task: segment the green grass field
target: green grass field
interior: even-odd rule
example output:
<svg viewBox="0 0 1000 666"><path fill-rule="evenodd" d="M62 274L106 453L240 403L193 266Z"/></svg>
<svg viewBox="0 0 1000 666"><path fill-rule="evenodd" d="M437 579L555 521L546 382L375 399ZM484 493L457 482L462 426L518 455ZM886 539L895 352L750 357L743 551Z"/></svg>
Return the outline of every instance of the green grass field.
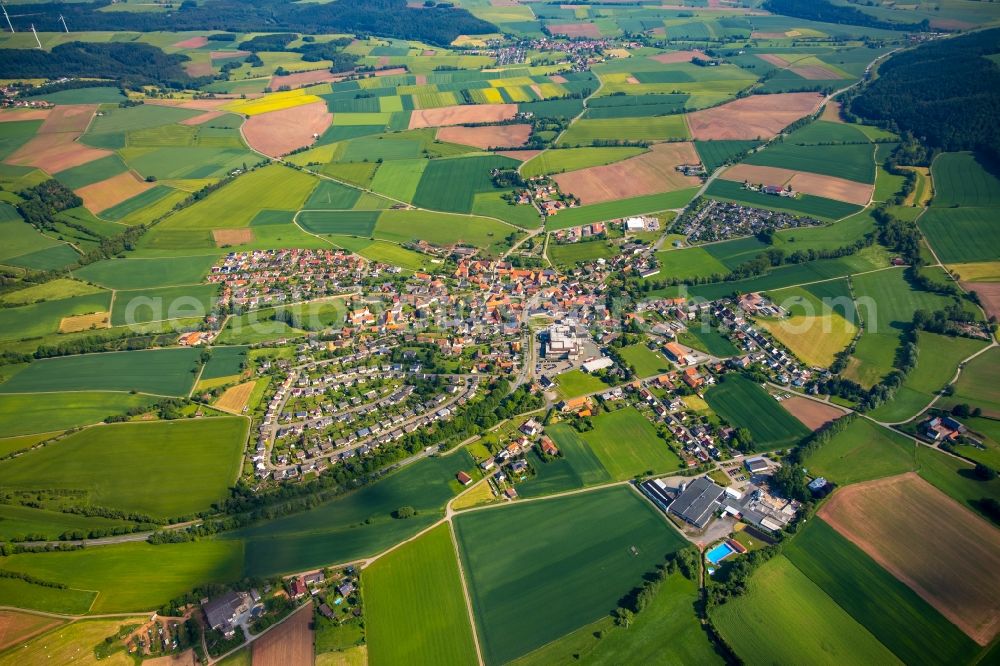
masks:
<svg viewBox="0 0 1000 666"><path fill-rule="evenodd" d="M932 312L940 309L951 300L932 293L914 290L907 282L902 270L887 270L852 277L852 284L858 304L859 315L866 326L844 375L865 386L873 385L892 368L896 352L904 332L911 324L914 312L918 309L925 309Z"/></svg>
<svg viewBox="0 0 1000 666"><path fill-rule="evenodd" d="M0 393L50 392L67 391L136 391L153 394L181 396L186 395L194 383L200 350L187 348L166 349L79 355L39 360L0 386Z"/></svg>
<svg viewBox="0 0 1000 666"><path fill-rule="evenodd" d="M1000 419L1000 385L995 381L1000 368L1000 349L990 349L966 364L955 386L955 391L953 395L942 399L942 404L946 406L963 402L979 407L987 414Z"/></svg>
<svg viewBox="0 0 1000 666"><path fill-rule="evenodd" d="M908 375L892 400L871 412L871 417L884 422L900 422L916 416L952 378L960 362L986 346L987 342L959 337L950 337L922 331L918 333L918 352L917 365Z"/></svg>
<svg viewBox="0 0 1000 666"><path fill-rule="evenodd" d="M588 444L614 480L622 481L643 474L675 471L683 465L680 459L657 434L651 423L633 407L627 407L613 412L602 413L592 418L594 429L580 434L581 438Z"/></svg>
<svg viewBox="0 0 1000 666"><path fill-rule="evenodd" d="M598 378L578 369L576 369L556 375L553 379L558 383L557 392L560 397L564 399L576 397L586 394L602 390L609 386Z"/></svg>
<svg viewBox="0 0 1000 666"><path fill-rule="evenodd" d="M869 144L819 145L799 145L792 143L793 137L789 137L787 141L773 144L747 158L744 163L748 164L783 168L795 171L815 173L839 177L862 183L875 183L874 147Z"/></svg>
<svg viewBox="0 0 1000 666"><path fill-rule="evenodd" d="M566 424L555 424L546 427L545 432L551 437L561 453L560 457L543 462L539 459L531 459L536 475L517 485L518 494L525 497L534 497L576 489L611 481L611 476L591 447L574 428Z"/></svg>
<svg viewBox="0 0 1000 666"><path fill-rule="evenodd" d="M92 606L97 596L96 591L71 589L64 589L32 584L18 579L8 578L0 578L0 599L4 604L21 608L45 612L80 615L87 613ZM0 657L1 664L4 658Z"/></svg>
<svg viewBox="0 0 1000 666"><path fill-rule="evenodd" d="M378 211L305 211L299 214L297 221L302 228L311 233L339 235L353 235L369 237L373 235L376 223L380 214Z"/></svg>
<svg viewBox="0 0 1000 666"><path fill-rule="evenodd" d="M916 471L924 479L965 506L989 518L980 504L985 499L992 499L1000 501L1000 477L988 481L980 480L974 473L972 464L925 446L917 446L916 451Z"/></svg>
<svg viewBox="0 0 1000 666"><path fill-rule="evenodd" d="M293 572L373 555L412 536L441 517L446 503L460 489L454 475L462 469L470 473L474 466L472 458L463 450L446 457L431 457L406 467L369 486L322 504L310 510L230 533L224 538L244 541L246 550L246 575L266 575ZM419 513L410 519L395 519L390 514L401 506L413 506Z"/></svg>
<svg viewBox="0 0 1000 666"><path fill-rule="evenodd" d="M994 261L1000 254L1000 237L996 232L995 222L998 208L974 207L944 208L932 207L919 219L918 224L942 262L955 263Z"/></svg>
<svg viewBox="0 0 1000 666"><path fill-rule="evenodd" d="M0 436L9 436L66 429L99 422L110 416L122 414L134 407L152 403L155 399L149 396L126 393L114 393L73 391L62 393L47 393L41 401L36 394L18 394L0 395Z"/></svg>
<svg viewBox="0 0 1000 666"><path fill-rule="evenodd" d="M563 210L546 221L546 229L550 231L633 215L637 215L684 207L693 197L696 192L696 187L678 191L605 202Z"/></svg>
<svg viewBox="0 0 1000 666"><path fill-rule="evenodd" d="M722 358L739 354L739 350L714 327L703 328L699 325L688 327L678 335L678 341L684 344L712 355Z"/></svg>
<svg viewBox="0 0 1000 666"><path fill-rule="evenodd" d="M491 219L427 211L403 210L388 210L381 213L375 228L375 237L401 244L423 239L432 244L445 245L464 243L479 247L492 254L497 252L509 234L521 235L519 231L507 225Z"/></svg>
<svg viewBox="0 0 1000 666"><path fill-rule="evenodd" d="M153 610L199 585L232 582L239 578L242 549L238 542L204 540L178 544L152 545L145 543L130 543L64 552L17 554L0 559L0 565L9 570L26 573L46 581L58 582L69 586L70 590L57 590L48 603L72 603L80 613L83 597L98 594L89 612L104 613ZM35 585L8 586L0 584L0 604L28 608L38 608L38 595L49 595L48 589Z"/></svg>
<svg viewBox="0 0 1000 666"><path fill-rule="evenodd" d="M600 241L582 242L562 244L550 243L547 249L549 259L559 267L565 270L574 268L578 262L588 263L601 258L607 259L615 255L617 248L611 243Z"/></svg>
<svg viewBox="0 0 1000 666"><path fill-rule="evenodd" d="M428 209L463 213L471 213L475 193L489 192L495 189L490 178L490 171L497 168L517 168L519 163L509 158L492 155L475 155L468 157L460 157L432 160L424 170L413 197L413 203Z"/></svg>
<svg viewBox="0 0 1000 666"><path fill-rule="evenodd" d="M894 664L900 661L866 629L787 559L779 555L759 568L751 578L747 593L713 610L710 617L726 641L747 664L796 663L806 654L812 664Z"/></svg>
<svg viewBox="0 0 1000 666"><path fill-rule="evenodd" d="M585 147L583 148L555 149L547 150L527 161L521 165L520 172L525 178L546 174L552 174L614 163L644 153L645 149L638 147Z"/></svg>
<svg viewBox="0 0 1000 666"><path fill-rule="evenodd" d="M916 593L885 570L860 549L819 518L810 521L783 550L784 555L804 574L905 663L970 663L980 648L961 631Z"/></svg>
<svg viewBox="0 0 1000 666"><path fill-rule="evenodd" d="M239 374L246 364L248 348L240 346L231 346L227 347L212 347L211 356L201 375L200 380L211 379Z"/></svg>
<svg viewBox="0 0 1000 666"><path fill-rule="evenodd" d="M459 514L454 523L473 602L481 645L487 664L504 664L609 613L622 595L640 582L642 575L686 543L649 504L628 488L611 488L573 496ZM587 528L599 524L601 529Z"/></svg>
<svg viewBox="0 0 1000 666"><path fill-rule="evenodd" d="M635 368L638 377L643 378L669 371L673 368L661 352L651 350L642 342L617 349L625 363Z"/></svg>
<svg viewBox="0 0 1000 666"><path fill-rule="evenodd" d="M210 508L211 504L226 497L228 489L236 480L247 430L246 419L220 417L207 419L113 424L90 428L0 464L6 487L21 489L54 488L86 491L86 504L138 512L162 518L180 517Z"/></svg>
<svg viewBox="0 0 1000 666"><path fill-rule="evenodd" d="M761 387L742 375L729 374L726 379L705 393L705 399L713 410L735 427L746 426L750 431L754 441L756 450L768 450L792 445L809 434L810 430L789 413Z"/></svg>
<svg viewBox="0 0 1000 666"><path fill-rule="evenodd" d="M85 536L91 529L105 529L131 526L128 522L94 516L93 517L15 505L0 505L0 539L6 541L23 540L28 537L36 538L40 536L45 539L56 540L65 532L81 531Z"/></svg>
<svg viewBox="0 0 1000 666"><path fill-rule="evenodd" d="M247 226L260 210L297 210L301 208L319 181L311 175L280 165L270 165L239 176L235 180L193 205L171 216L162 225L158 225L149 235L155 237L160 227L171 230L199 230Z"/></svg>
<svg viewBox="0 0 1000 666"><path fill-rule="evenodd" d="M995 174L990 172L971 152L941 153L933 162L931 171L934 184L935 194L931 206L943 208L956 206L967 207L989 207L1000 206L1000 181Z"/></svg>
<svg viewBox="0 0 1000 666"><path fill-rule="evenodd" d="M127 170L126 166L116 153L60 172L56 176L57 180L70 189L77 189L110 178Z"/></svg>
<svg viewBox="0 0 1000 666"><path fill-rule="evenodd" d="M706 189L706 195L715 198L742 203L757 207L784 211L800 215L807 215L830 221L844 218L860 211L862 207L852 204L805 194L801 194L794 198L780 197L744 189L742 183L717 179Z"/></svg>
<svg viewBox="0 0 1000 666"><path fill-rule="evenodd" d="M362 587L365 606L365 629L370 664L397 664L462 665L476 662L477 657L463 591L461 579L449 524L442 524L417 539L402 546L363 570Z"/></svg>
<svg viewBox="0 0 1000 666"><path fill-rule="evenodd" d="M590 119L581 119L572 124L559 139L558 145L564 147L587 146L596 141L661 141L669 139L688 139L690 134L682 114L667 116L628 118Z"/></svg>
<svg viewBox="0 0 1000 666"><path fill-rule="evenodd" d="M668 278L688 279L693 278L706 278L714 275L723 276L729 272L728 268L711 254L704 247L694 247L678 250L667 250L659 252L656 255L661 265L661 274Z"/></svg>
<svg viewBox="0 0 1000 666"><path fill-rule="evenodd" d="M34 338L58 332L61 320L65 317L107 311L111 303L111 292L101 292L57 300L52 300L14 307L0 309L0 340L17 340L27 338Z"/></svg>
<svg viewBox="0 0 1000 666"><path fill-rule="evenodd" d="M10 305L20 305L29 304L41 300L58 300L102 292L102 288L79 281L67 278L57 278L51 281L38 284L22 289L7 293L0 297L0 302Z"/></svg>
<svg viewBox="0 0 1000 666"><path fill-rule="evenodd" d="M734 159L736 155L740 154L758 145L758 141L722 140L715 141L696 141L694 145L705 168L709 173Z"/></svg>
<svg viewBox="0 0 1000 666"><path fill-rule="evenodd" d="M116 291L111 316L111 326L121 326L176 319L201 318L212 312L221 288L216 284L205 284L135 290Z"/></svg>
<svg viewBox="0 0 1000 666"><path fill-rule="evenodd" d="M811 474L825 477L840 485L862 482L906 472L913 469L916 444L898 433L878 425L865 418L857 418L804 461Z"/></svg>
<svg viewBox="0 0 1000 666"><path fill-rule="evenodd" d="M674 664L723 664L723 660L713 649L706 634L692 611L697 597L697 585L676 572L664 581L655 597L627 629L616 626L609 617L579 629L512 662L512 666L568 666L572 664L583 663L595 666L609 666L619 664L659 663Z"/></svg>

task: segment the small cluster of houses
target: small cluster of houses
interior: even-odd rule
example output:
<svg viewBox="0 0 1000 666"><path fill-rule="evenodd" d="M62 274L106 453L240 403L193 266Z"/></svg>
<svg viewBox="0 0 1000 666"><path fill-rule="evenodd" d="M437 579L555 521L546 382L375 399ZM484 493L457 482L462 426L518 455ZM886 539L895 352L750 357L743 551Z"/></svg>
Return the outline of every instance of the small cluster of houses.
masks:
<svg viewBox="0 0 1000 666"><path fill-rule="evenodd" d="M607 225L603 222L596 222L594 223L556 230L552 235L554 242L561 244L568 244L597 239L605 238L607 233Z"/></svg>
<svg viewBox="0 0 1000 666"><path fill-rule="evenodd" d="M516 204L533 204L544 217L555 215L561 210L580 206L579 200L572 196L563 194L554 180L545 176L537 176L527 179L524 189L514 192Z"/></svg>
<svg viewBox="0 0 1000 666"><path fill-rule="evenodd" d="M768 210L740 204L709 199L702 199L683 214L674 224L674 230L687 236L690 242L708 242L755 235L764 231L821 225L820 221L807 216L793 215L785 212Z"/></svg>
<svg viewBox="0 0 1000 666"><path fill-rule="evenodd" d="M743 188L750 191L759 192L768 195L793 198L797 196L797 192L793 190L790 184L784 186L778 185L770 185L762 183L751 183L748 181L744 181Z"/></svg>

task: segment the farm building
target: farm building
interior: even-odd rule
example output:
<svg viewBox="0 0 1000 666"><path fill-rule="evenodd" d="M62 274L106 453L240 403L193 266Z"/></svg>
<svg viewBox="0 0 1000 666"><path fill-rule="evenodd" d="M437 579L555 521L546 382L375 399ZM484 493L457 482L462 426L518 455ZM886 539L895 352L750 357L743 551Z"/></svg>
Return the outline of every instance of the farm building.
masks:
<svg viewBox="0 0 1000 666"><path fill-rule="evenodd" d="M713 514L720 506L720 498L725 494L725 490L706 477L699 477L687 485L668 507L669 511L683 520L698 528L702 528L706 526Z"/></svg>
<svg viewBox="0 0 1000 666"><path fill-rule="evenodd" d="M744 464L747 470L752 474L758 474L766 472L770 466L767 460L759 456L753 458L747 459Z"/></svg>
<svg viewBox="0 0 1000 666"><path fill-rule="evenodd" d="M227 637L232 637L235 632L235 625L239 616L248 611L250 607L250 598L247 593L231 591L222 596L204 603L202 607L208 624L213 629L221 632Z"/></svg>
<svg viewBox="0 0 1000 666"><path fill-rule="evenodd" d="M609 357L601 357L599 358L590 360L582 364L582 369L588 373L592 373L598 370L612 367L614 363Z"/></svg>
<svg viewBox="0 0 1000 666"><path fill-rule="evenodd" d="M469 485L472 481L472 477L464 471L459 471L456 475L457 479L461 485L465 486Z"/></svg>

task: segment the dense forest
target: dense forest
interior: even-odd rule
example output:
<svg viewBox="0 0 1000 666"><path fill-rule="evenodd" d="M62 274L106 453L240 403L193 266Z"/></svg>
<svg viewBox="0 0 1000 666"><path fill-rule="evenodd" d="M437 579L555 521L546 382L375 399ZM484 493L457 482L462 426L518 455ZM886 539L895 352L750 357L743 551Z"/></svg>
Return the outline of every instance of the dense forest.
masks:
<svg viewBox="0 0 1000 666"><path fill-rule="evenodd" d="M72 77L104 78L116 80L126 87L156 84L174 88L193 87L209 81L191 78L182 66L190 58L180 54L167 54L157 47L140 43L105 43L71 42L54 47L51 52L35 49L5 49L3 57L0 61L0 78L17 79Z"/></svg>
<svg viewBox="0 0 1000 666"><path fill-rule="evenodd" d="M928 23L926 19L918 23L899 23L881 20L854 7L834 4L826 0L766 0L763 7L769 11L778 14L815 21L838 24L854 25L891 30L920 31L928 30Z"/></svg>
<svg viewBox="0 0 1000 666"><path fill-rule="evenodd" d="M878 78L869 83L849 104L850 113L894 130L911 132L932 148L949 151L980 150L995 159L1000 158L1000 70L996 62L985 57L1000 52L1000 29L992 29L952 38L937 40L894 56L880 66Z"/></svg>
<svg viewBox="0 0 1000 666"><path fill-rule="evenodd" d="M96 10L111 3L106 0L92 3L45 3L32 5L32 19L38 30L61 31L58 16L63 15L73 30L163 31L223 30L233 32L247 32L358 33L417 40L445 46L462 34L483 34L498 31L495 26L447 3L421 8L408 7L405 0L340 0L325 4L293 2L289 0L210 0L201 4L185 0L177 11L159 12L101 12Z"/></svg>

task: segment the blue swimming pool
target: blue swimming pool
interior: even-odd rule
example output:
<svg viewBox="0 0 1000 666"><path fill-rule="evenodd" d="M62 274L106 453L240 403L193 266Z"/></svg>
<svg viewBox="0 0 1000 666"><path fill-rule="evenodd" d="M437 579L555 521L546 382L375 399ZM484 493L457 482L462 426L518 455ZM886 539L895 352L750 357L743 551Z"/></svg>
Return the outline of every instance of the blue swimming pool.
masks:
<svg viewBox="0 0 1000 666"><path fill-rule="evenodd" d="M711 564L716 565L726 558L738 552L730 546L724 541L706 553L706 558Z"/></svg>

